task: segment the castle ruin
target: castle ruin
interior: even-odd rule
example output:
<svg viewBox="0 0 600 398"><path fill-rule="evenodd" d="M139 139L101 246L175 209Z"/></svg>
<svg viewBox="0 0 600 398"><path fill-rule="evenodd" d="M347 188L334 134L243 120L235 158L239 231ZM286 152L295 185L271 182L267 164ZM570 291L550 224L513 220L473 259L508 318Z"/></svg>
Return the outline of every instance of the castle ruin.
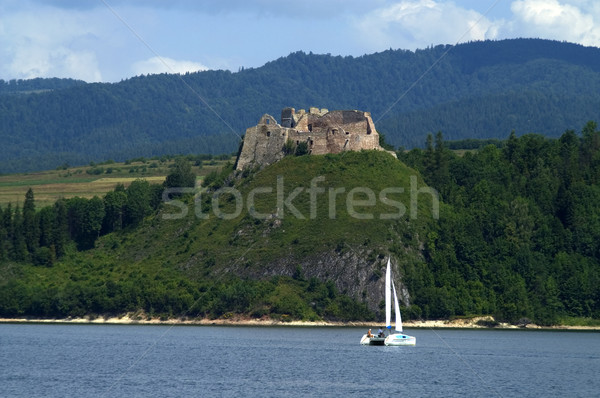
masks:
<svg viewBox="0 0 600 398"><path fill-rule="evenodd" d="M330 111L326 109L310 108L308 113L303 109L296 112L294 108L284 108L281 113L281 125L269 114L263 115L257 125L246 129L242 150L237 163L237 169L241 170L250 165L267 165L276 162L285 156L285 147L287 142L295 147L303 141L307 144L308 153L318 155L348 151L371 150L384 150L379 144L379 137L369 112L354 110L342 110Z"/></svg>

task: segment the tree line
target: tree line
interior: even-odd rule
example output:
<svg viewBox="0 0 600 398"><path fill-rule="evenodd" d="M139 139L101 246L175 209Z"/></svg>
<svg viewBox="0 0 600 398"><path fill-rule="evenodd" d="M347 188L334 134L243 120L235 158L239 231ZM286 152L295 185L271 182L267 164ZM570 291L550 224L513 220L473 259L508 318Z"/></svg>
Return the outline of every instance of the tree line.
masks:
<svg viewBox="0 0 600 398"><path fill-rule="evenodd" d="M533 134L517 137L513 132L501 146L492 144L460 156L448 149L440 131L435 137L429 135L424 148L399 153L399 158L420 171L429 185L439 190L443 204L438 225L427 234L424 250L426 263L405 269L407 286L415 300L412 315L427 318L445 318L456 315L479 314L495 314L497 319L515 322L522 318L530 318L541 324L555 324L564 316L600 318L600 133L595 122L588 122L579 134L570 129L557 139L549 139Z"/></svg>
<svg viewBox="0 0 600 398"><path fill-rule="evenodd" d="M79 197L57 200L53 205L44 207L36 211L34 193L31 188L27 191L22 208L8 204L4 209L0 208L1 223L0 228L0 260L5 261L30 262L37 265L52 266L55 261L63 256L70 242L74 242L79 250L92 248L98 236L129 227L135 227L160 204L163 187L140 179L134 181L126 188L121 184L101 198L96 196L90 199Z"/></svg>
<svg viewBox="0 0 600 398"><path fill-rule="evenodd" d="M128 228L135 228L149 215L158 209L162 200L164 187L191 187L195 185L196 177L187 158L180 157L175 160L173 170L162 184L152 184L142 179L135 180L127 188L121 183L102 197L95 196L89 199L80 197L60 199L50 206L46 206L36 211L34 192L30 187L26 193L22 208L8 204L4 209L0 208L0 261L30 262L37 265L52 266L55 261L63 256L69 243L73 241L79 250L92 249L97 238L106 234Z"/></svg>

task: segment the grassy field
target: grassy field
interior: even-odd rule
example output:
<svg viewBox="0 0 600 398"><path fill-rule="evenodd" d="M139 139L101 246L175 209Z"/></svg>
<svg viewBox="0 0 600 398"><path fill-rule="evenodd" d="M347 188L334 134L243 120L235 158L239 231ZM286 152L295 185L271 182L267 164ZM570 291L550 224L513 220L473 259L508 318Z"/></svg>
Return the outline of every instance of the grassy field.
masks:
<svg viewBox="0 0 600 398"><path fill-rule="evenodd" d="M53 203L60 198L81 197L90 198L94 196L101 196L114 189L118 183L127 186L136 179L144 179L152 183L162 183L169 173L174 160L166 160L151 159L143 161L116 163L110 162L101 164L76 167L21 174L0 175L0 206L5 207L9 202L14 205L23 203L28 188L33 188L37 207L42 207ZM215 169L219 169L228 161L222 160L204 160L200 166L192 162L192 168L199 181Z"/></svg>

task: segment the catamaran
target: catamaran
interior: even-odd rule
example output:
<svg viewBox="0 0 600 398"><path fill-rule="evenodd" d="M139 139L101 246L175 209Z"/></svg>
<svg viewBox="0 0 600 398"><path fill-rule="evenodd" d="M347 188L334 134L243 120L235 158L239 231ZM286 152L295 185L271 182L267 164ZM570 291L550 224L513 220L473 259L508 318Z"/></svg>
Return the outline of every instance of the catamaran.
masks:
<svg viewBox="0 0 600 398"><path fill-rule="evenodd" d="M402 323L400 310L395 286L391 277L391 270L390 259L388 258L386 273L385 286L386 320L386 327L388 330L388 336L374 335L370 332L362 336L360 344L367 345L405 346L412 345L416 345L416 338L413 336L409 336L402 333ZM395 316L395 332L391 334L391 305L392 293L393 293Z"/></svg>

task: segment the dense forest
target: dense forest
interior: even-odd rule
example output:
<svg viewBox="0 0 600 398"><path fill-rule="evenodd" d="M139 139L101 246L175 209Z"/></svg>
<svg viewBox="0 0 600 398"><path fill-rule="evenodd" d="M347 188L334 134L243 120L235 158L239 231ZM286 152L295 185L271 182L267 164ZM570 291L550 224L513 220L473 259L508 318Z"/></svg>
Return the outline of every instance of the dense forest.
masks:
<svg viewBox="0 0 600 398"><path fill-rule="evenodd" d="M500 319L515 321L522 317L530 317L542 324L554 324L563 316L600 318L600 135L595 122L589 122L583 129L581 137L569 129L558 139L547 139L540 135L530 134L517 138L513 132L501 147L489 145L477 151L458 156L447 148L440 132L435 139L429 135L425 150L418 149L400 154L403 161L421 171L426 181L439 190L444 203L437 228L429 233L425 248L426 262L419 268L407 269L407 284L413 293L420 317L446 317L457 314L474 313L494 313Z"/></svg>
<svg viewBox="0 0 600 398"><path fill-rule="evenodd" d="M34 211L34 191L29 191L21 208L5 207L0 213L1 257L0 316L36 316L55 317L112 314L136 311L167 317L189 316L226 317L238 314L279 319L381 320L378 298L384 258L391 254L405 290L403 314L410 319L445 319L457 316L492 315L499 321L551 325L600 318L600 132L595 122L588 122L579 133L569 129L555 140L534 133L492 142L465 141L475 149L456 153L439 133L427 137L424 148L398 152L399 161L384 152L368 151L322 156L291 156L262 170L232 171L231 165L206 177L204 187L211 195L179 198L197 213L209 214L221 187L236 188L245 198L248 192L284 176L289 189L310 185L313 178L321 175L323 187L368 187L376 191L392 186L409 186L409 176L419 175L440 193L441 204L438 220L419 207L418 216L394 220L362 219L343 213L342 199L335 219L326 216L327 206L313 217L252 218L250 212L271 213L274 194L262 194L255 207L233 217L194 217L164 221L174 207L161 201L164 187L193 185L188 161L181 157L164 185L151 185L140 179L126 189L118 187L103 198L58 200L57 204ZM309 214L310 198L299 194L294 203L300 213ZM225 215L237 206L237 200L221 198ZM369 210L388 214L390 206L379 202Z"/></svg>
<svg viewBox="0 0 600 398"><path fill-rule="evenodd" d="M84 85L87 83L82 80L54 78L36 78L32 79L15 79L7 81L0 79L0 95L13 94L19 94L38 93L42 91L48 91L64 89L80 85Z"/></svg>
<svg viewBox="0 0 600 398"><path fill-rule="evenodd" d="M448 140L504 138L514 129L517 136L535 132L550 137L559 137L566 128L577 129L589 120L600 120L600 49L561 42L531 39L463 43L454 47L438 46L416 51L392 50L358 57L309 54L296 52L256 68L244 69L234 73L227 71L206 71L181 75L162 75L140 76L111 84L90 84L68 79L39 79L20 81L0 82L0 172L28 171L53 168L66 163L74 165L109 159L122 160L135 157L179 153L231 153L235 151L246 128L255 124L265 112L278 117L283 107L307 108L313 106L335 109L359 109L371 112L379 131L384 132L390 144L407 148L422 147L428 133L442 131Z"/></svg>

